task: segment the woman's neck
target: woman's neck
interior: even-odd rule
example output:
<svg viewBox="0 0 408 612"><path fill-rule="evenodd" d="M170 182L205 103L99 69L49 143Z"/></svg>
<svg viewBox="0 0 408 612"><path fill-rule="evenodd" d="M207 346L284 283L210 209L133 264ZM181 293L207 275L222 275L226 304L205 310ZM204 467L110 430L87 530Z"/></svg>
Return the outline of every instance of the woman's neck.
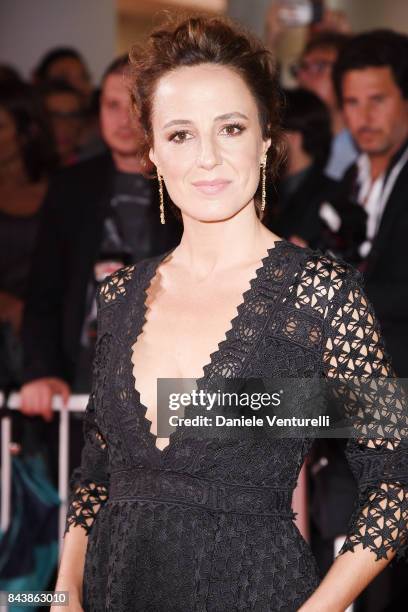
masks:
<svg viewBox="0 0 408 612"><path fill-rule="evenodd" d="M183 215L184 230L181 242L174 257L180 264L184 266L198 279L204 279L214 273L231 270L242 264L250 264L255 262L266 255L267 249L271 248L279 238L267 229L257 217L254 204L251 202L235 215L229 219L217 222L202 222Z"/></svg>

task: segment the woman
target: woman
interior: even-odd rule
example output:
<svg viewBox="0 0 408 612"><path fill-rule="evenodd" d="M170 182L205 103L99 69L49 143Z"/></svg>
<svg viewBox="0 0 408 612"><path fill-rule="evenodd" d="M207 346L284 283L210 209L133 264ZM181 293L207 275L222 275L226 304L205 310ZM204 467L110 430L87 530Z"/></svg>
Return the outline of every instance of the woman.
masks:
<svg viewBox="0 0 408 612"><path fill-rule="evenodd" d="M352 267L281 240L262 224L265 155L273 170L277 164L281 149L278 125L279 97L273 65L261 44L220 18L193 18L154 32L141 56L136 55L135 99L146 134L146 148L171 199L181 213L184 226L182 241L173 251L120 270L103 283L99 295L99 324L93 388L85 419L86 444L80 469L72 476L73 491L56 589L70 591L70 610L219 611L235 610L342 611L405 543L408 488L407 464L392 460L406 450L406 440L350 441L349 460L362 480L362 504L354 519L341 555L321 584L314 558L292 520L291 497L301 465L313 441L305 438L271 440L267 435L201 436L179 427L167 438L157 437L156 379L194 379L202 391L221 379L234 384L235 379L324 376L333 383L372 372L374 376L391 374L373 314ZM349 399L341 385L345 414L352 413L358 388ZM397 400L391 393L382 415L389 420ZM371 386L363 389L368 409L373 411ZM161 216L169 213L162 200ZM406 413L397 415L405 424Z"/></svg>
<svg viewBox="0 0 408 612"><path fill-rule="evenodd" d="M0 96L0 320L2 332L2 351L7 346L15 346L15 338L20 331L26 288L26 283L39 222L40 210L47 186L48 177L56 165L56 156L51 132L40 100L31 87L17 80L9 80L2 85ZM2 384L19 384L19 366L15 347L12 355L6 356L6 366L10 371L6 377L2 368Z"/></svg>

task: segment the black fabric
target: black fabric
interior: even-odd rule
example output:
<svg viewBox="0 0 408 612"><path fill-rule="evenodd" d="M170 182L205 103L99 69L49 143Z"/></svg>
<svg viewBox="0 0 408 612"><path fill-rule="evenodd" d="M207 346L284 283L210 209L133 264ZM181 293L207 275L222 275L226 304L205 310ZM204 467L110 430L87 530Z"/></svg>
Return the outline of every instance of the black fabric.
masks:
<svg viewBox="0 0 408 612"><path fill-rule="evenodd" d="M86 413L84 432L86 441L81 465L72 475L66 530L82 527L89 536L84 569L84 610L208 612L236 610L295 612L319 584L320 576L314 557L292 520L291 499L303 461L314 443L310 438L289 439L258 435L201 437L187 428L177 427L164 451L158 449L136 387L131 359L133 344L143 329L146 311L146 291L163 257L156 257L118 271L105 281L99 293L98 337L94 368L93 387ZM375 560L382 558L391 550L405 553L408 516L408 446L406 438L408 419L406 400L399 385L391 383L381 411L377 405L379 377L393 375L371 305L365 297L359 273L340 260L281 241L268 251L237 311L229 330L197 381L198 389L209 390L222 379L260 379L322 376L333 385L333 392L359 436L348 441L346 457L359 486L359 497L341 554L362 545L369 548ZM391 439L382 439L382 428L386 427ZM379 429L367 430L374 420Z"/></svg>
<svg viewBox="0 0 408 612"><path fill-rule="evenodd" d="M124 251L128 252L130 256L130 263L134 263L149 256L152 251L152 243L154 238L146 228L150 228L149 219L152 197L151 186L150 182L145 180L143 176L120 172L115 172L114 191L110 206L116 211L117 223L120 237L124 245ZM133 214L135 209L137 209L137 214Z"/></svg>
<svg viewBox="0 0 408 612"><path fill-rule="evenodd" d="M151 182L141 175L121 172L116 170L113 175L113 185L109 204L103 222L101 239L96 260L88 283L85 312L80 341L80 347L76 362L76 371L72 386L73 391L77 393L89 393L91 386L92 363L96 339L96 294L98 285L106 275L117 269L141 260L147 257L154 251L153 246L155 241L154 226L151 222L152 191Z"/></svg>
<svg viewBox="0 0 408 612"><path fill-rule="evenodd" d="M316 529L324 539L331 540L347 532L348 520L357 498L358 490L344 453L347 441L343 439L320 439L315 442L311 470L311 489L309 493L311 502L310 507L310 517Z"/></svg>
<svg viewBox="0 0 408 612"><path fill-rule="evenodd" d="M360 243L365 239L366 219L365 211L351 200L348 194L341 184L326 176L318 164L314 164L297 175L284 179L278 187L275 204L269 207L265 224L278 235L287 239L295 234L304 240L310 248L317 249L324 251L328 250L352 263L359 261L357 250ZM340 229L333 231L320 214L321 208L324 203L329 204L341 221ZM272 193L268 200L273 201Z"/></svg>
<svg viewBox="0 0 408 612"><path fill-rule="evenodd" d="M394 186L386 204L378 231L374 239L371 250L363 264L362 269L365 279L366 292L373 305L379 321L395 370L400 377L408 378L408 244L407 240L408 232L408 162L403 168ZM342 188L352 195L356 195L357 187L356 183L357 175L356 165L349 169L344 178Z"/></svg>
<svg viewBox="0 0 408 612"><path fill-rule="evenodd" d="M38 212L29 216L18 216L10 215L0 211L0 290L11 294L21 299L25 299L27 280L31 263L31 259L36 240L38 229L40 213Z"/></svg>
<svg viewBox="0 0 408 612"><path fill-rule="evenodd" d="M61 171L51 182L42 210L40 231L30 276L23 325L24 367L23 382L47 376L57 376L72 384L75 375L80 343L80 337L86 310L87 289L100 248L104 221L109 210L115 174L115 168L110 154L104 154ZM178 242L182 230L169 212L164 226L160 225L159 208L156 180L142 179L148 182L151 190L151 203L148 223L152 237L150 256L161 253Z"/></svg>
<svg viewBox="0 0 408 612"><path fill-rule="evenodd" d="M40 213L38 211L28 216L18 216L5 213L0 210L0 293L5 293L24 302L26 295L28 278L39 225ZM22 348L20 336L13 327L10 320L0 320L0 387L3 391L17 389L21 386L22 372Z"/></svg>
<svg viewBox="0 0 408 612"><path fill-rule="evenodd" d="M336 191L337 183L323 174L317 166L311 166L294 177L284 178L277 187L277 204L269 210L271 214L270 219L273 229L279 235L287 239L293 234L297 234L305 240L313 243L319 239L321 232L321 223L318 216L318 210L321 203L331 198ZM315 249L315 244L311 247Z"/></svg>

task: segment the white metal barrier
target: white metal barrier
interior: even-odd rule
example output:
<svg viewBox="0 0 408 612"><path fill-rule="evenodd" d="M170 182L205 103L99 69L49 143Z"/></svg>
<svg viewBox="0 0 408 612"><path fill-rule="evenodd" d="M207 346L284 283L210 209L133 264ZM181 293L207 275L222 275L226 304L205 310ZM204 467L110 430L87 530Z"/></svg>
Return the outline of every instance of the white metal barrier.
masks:
<svg viewBox="0 0 408 612"><path fill-rule="evenodd" d="M68 500L70 471L69 464L69 412L84 412L88 401L88 395L72 395L65 407L60 396L55 396L52 403L52 409L60 413L59 432L59 446L58 491L60 500L59 515L59 555L61 554ZM0 526L3 533L10 524L11 500L11 462L10 445L12 437L11 417L3 416L1 426L2 455L1 460L1 507ZM20 393L11 393L7 402L7 408L17 411L20 407ZM4 397L0 393L1 405L3 405Z"/></svg>

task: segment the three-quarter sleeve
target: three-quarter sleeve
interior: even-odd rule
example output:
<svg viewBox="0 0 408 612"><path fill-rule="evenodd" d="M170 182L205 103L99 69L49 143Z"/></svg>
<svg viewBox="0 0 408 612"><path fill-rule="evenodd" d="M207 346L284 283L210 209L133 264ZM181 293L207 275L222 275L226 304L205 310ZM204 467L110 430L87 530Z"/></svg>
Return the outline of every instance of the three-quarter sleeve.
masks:
<svg viewBox="0 0 408 612"><path fill-rule="evenodd" d="M65 534L69 531L71 525L79 525L85 529L87 536L101 507L108 499L109 485L109 475L108 452L107 444L103 437L98 426L96 418L97 399L101 393L103 363L105 362L106 345L101 312L101 296L102 286L97 299L98 308L97 327L97 338L93 368L92 389L84 415L83 425L84 445L81 457L81 464L72 473L70 481L70 493L66 521Z"/></svg>
<svg viewBox="0 0 408 612"><path fill-rule="evenodd" d="M381 335L381 330L372 306L364 292L362 275L351 267L337 268L333 275L331 289L332 297L326 318L327 327L323 355L323 370L329 386L340 405L350 426L350 436L347 443L346 454L350 467L358 484L359 498L351 518L347 535L340 552L353 551L360 544L374 552L376 560L387 558L390 551L396 551L398 558L407 554L408 516L408 422L407 395L402 382L396 378Z"/></svg>

